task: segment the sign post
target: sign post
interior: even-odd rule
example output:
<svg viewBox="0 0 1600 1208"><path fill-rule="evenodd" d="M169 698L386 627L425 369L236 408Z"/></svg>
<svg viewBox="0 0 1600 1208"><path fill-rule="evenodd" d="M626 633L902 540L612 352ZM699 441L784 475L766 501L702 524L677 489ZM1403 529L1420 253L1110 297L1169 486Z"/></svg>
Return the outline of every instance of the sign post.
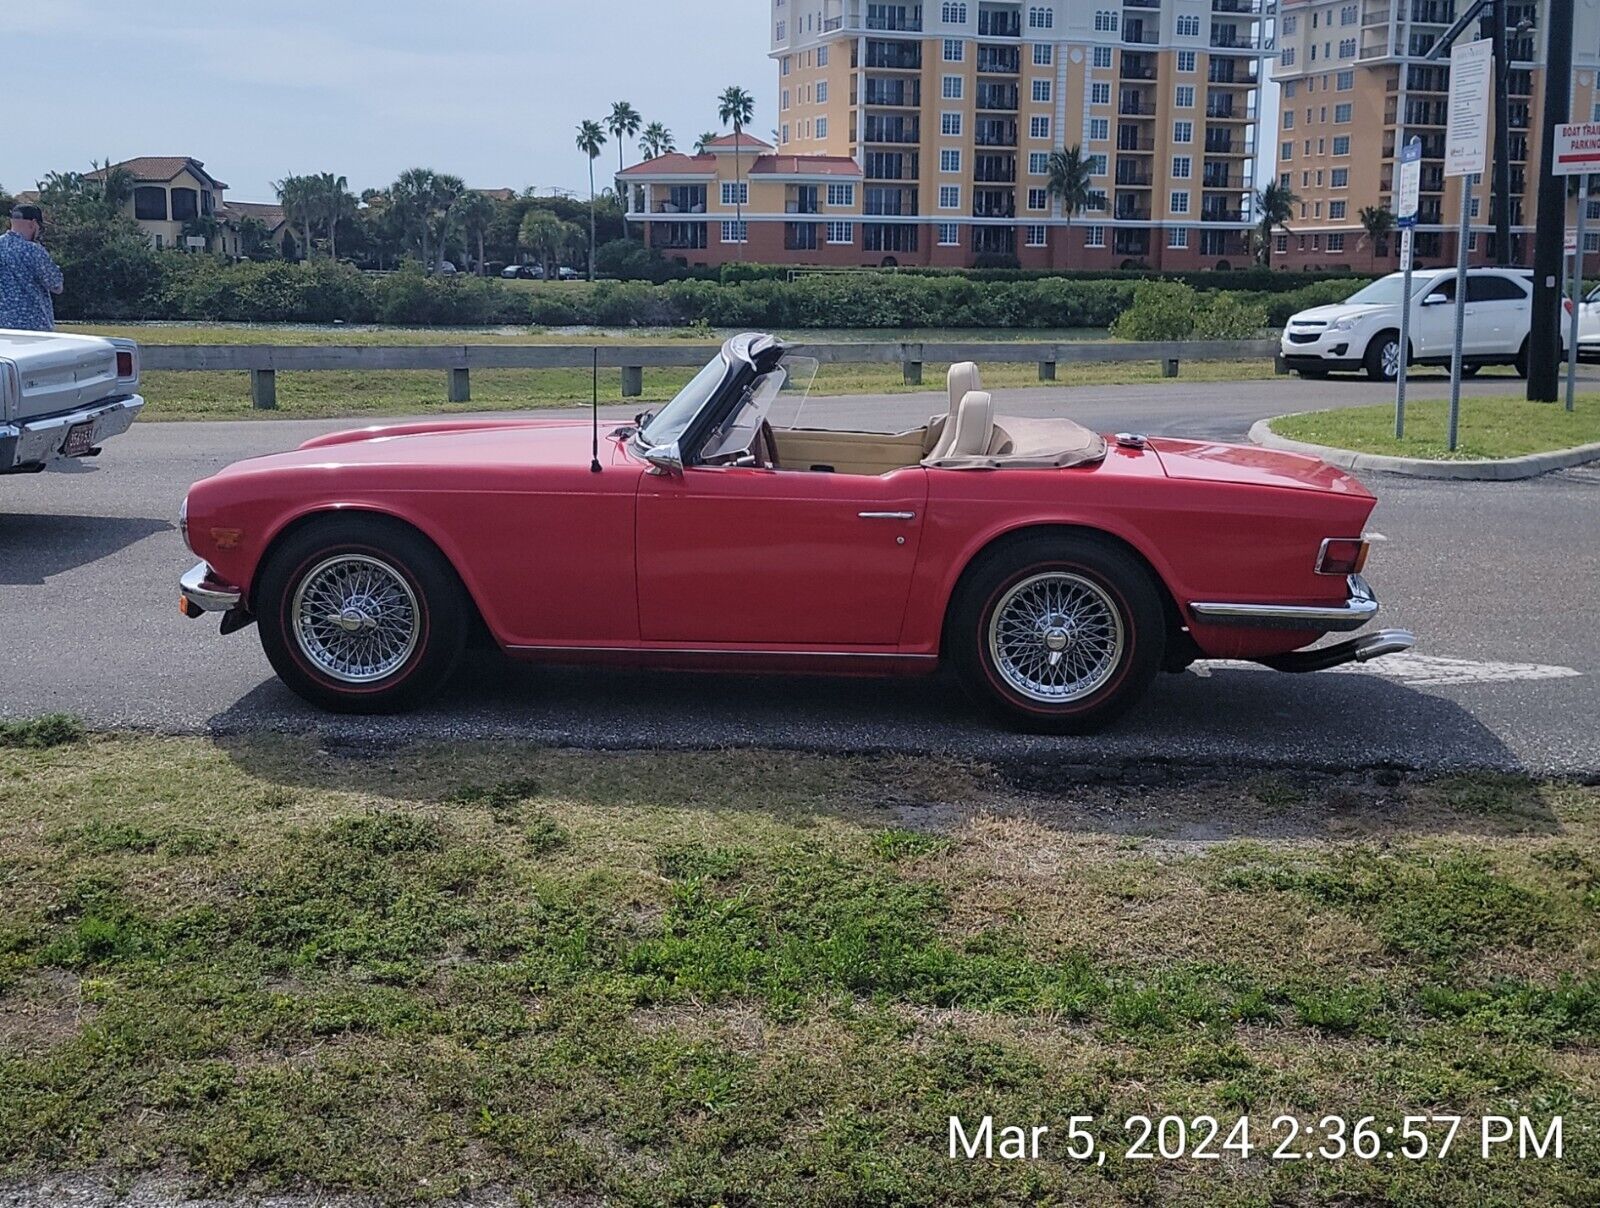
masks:
<svg viewBox="0 0 1600 1208"><path fill-rule="evenodd" d="M1460 177L1461 187L1455 291L1455 312L1447 447L1454 452L1458 443L1463 338L1467 284L1468 245L1470 238L1470 206L1473 177L1483 172L1486 164L1493 64L1493 40L1484 39L1468 43L1457 42L1452 48L1444 170L1445 177Z"/></svg>
<svg viewBox="0 0 1600 1208"><path fill-rule="evenodd" d="M1401 231L1401 265L1403 278L1399 341L1399 359L1396 382L1395 436L1397 440L1404 438L1406 389L1409 357L1409 335L1412 292L1414 230L1419 207L1422 146L1420 138L1414 136L1401 150L1396 196L1397 223Z"/></svg>
<svg viewBox="0 0 1600 1208"><path fill-rule="evenodd" d="M1556 176L1579 175L1579 190L1571 302L1573 307L1569 323L1566 411L1574 411L1575 402L1577 350L1583 299L1583 270L1584 238L1588 204L1588 179L1590 174L1600 170L1600 123L1572 123L1555 126L1555 153L1550 170Z"/></svg>

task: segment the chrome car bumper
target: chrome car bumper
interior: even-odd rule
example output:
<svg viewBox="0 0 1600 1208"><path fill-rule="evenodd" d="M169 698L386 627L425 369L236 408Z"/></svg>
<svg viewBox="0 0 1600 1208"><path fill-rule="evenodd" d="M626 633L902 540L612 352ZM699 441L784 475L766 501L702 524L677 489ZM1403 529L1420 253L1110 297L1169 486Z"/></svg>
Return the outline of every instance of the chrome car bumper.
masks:
<svg viewBox="0 0 1600 1208"><path fill-rule="evenodd" d="M137 394L118 399L99 403L70 412L35 419L0 423L0 473L43 469L69 458L63 451L69 432L81 425L91 425L88 445L95 453L103 441L127 431L145 404L145 400Z"/></svg>
<svg viewBox="0 0 1600 1208"><path fill-rule="evenodd" d="M1348 632L1360 628L1375 617L1379 610L1379 603L1361 575L1349 575L1347 581L1349 596L1343 605L1323 606L1285 604L1194 602L1188 608L1196 620L1207 624L1295 630L1319 630L1325 632Z"/></svg>
<svg viewBox="0 0 1600 1208"><path fill-rule="evenodd" d="M180 591L182 599L186 606L184 611L189 614L208 612L228 612L240 606L243 594L239 589L217 580L208 564L202 560L180 577Z"/></svg>

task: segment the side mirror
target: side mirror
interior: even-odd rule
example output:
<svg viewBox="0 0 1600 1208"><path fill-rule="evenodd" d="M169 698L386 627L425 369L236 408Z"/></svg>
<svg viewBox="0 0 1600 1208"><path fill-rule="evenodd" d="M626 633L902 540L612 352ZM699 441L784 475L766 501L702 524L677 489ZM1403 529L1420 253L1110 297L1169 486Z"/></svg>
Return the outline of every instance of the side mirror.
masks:
<svg viewBox="0 0 1600 1208"><path fill-rule="evenodd" d="M1422 306L1429 306L1444 305L1451 300L1443 293L1431 293L1423 299Z"/></svg>
<svg viewBox="0 0 1600 1208"><path fill-rule="evenodd" d="M682 477L684 470L684 466L679 444L675 441L669 444L650 448L643 455L652 468L649 472L657 476L672 477Z"/></svg>

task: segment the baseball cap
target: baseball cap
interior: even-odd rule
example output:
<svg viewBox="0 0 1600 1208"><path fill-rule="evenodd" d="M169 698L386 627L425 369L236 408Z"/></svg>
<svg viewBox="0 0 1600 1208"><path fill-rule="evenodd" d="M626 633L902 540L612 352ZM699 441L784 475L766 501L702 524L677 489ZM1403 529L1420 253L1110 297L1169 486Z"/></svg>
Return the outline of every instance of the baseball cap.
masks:
<svg viewBox="0 0 1600 1208"><path fill-rule="evenodd" d="M15 204L10 211L10 218L38 222L42 222L43 217L41 208L37 205L27 204Z"/></svg>

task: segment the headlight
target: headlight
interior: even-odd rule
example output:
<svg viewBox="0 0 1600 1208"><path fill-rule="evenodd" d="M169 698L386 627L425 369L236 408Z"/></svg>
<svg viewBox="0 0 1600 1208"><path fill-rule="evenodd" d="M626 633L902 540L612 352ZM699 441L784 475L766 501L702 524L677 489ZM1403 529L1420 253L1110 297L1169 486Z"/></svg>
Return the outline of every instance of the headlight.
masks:
<svg viewBox="0 0 1600 1208"><path fill-rule="evenodd" d="M190 549L190 552L194 552L189 540L188 521L188 501L186 495L180 507L177 521L180 535L186 547Z"/></svg>
<svg viewBox="0 0 1600 1208"><path fill-rule="evenodd" d="M1355 317L1345 317L1336 320L1330 324L1327 330L1331 332L1354 330L1359 320Z"/></svg>

